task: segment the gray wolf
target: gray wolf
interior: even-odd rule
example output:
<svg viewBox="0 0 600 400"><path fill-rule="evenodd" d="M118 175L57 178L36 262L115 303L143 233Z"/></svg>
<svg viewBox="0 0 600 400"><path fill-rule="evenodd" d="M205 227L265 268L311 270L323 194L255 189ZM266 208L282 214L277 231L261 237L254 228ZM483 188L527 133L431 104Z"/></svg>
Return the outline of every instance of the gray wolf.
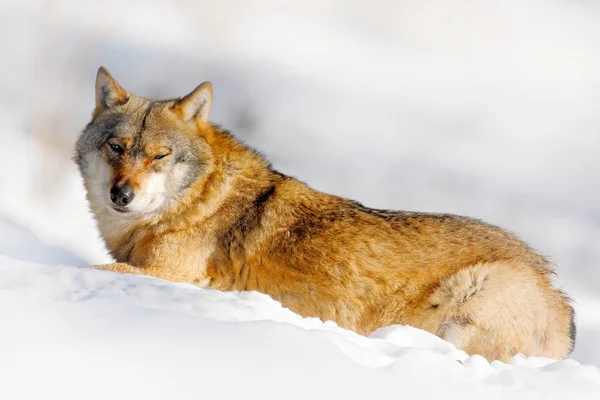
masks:
<svg viewBox="0 0 600 400"><path fill-rule="evenodd" d="M212 100L212 85L206 81L181 99L154 100L136 96L123 89L104 68L99 68L96 84L96 104L93 117L77 141L75 156L100 233L116 263L94 267L116 272L148 275L172 281L190 282L202 287L227 291L258 291L266 293L300 315L335 321L338 325L365 335L390 324L408 324L442 337L469 353L506 361L517 353L563 359L572 351L575 339L574 313L565 294L551 285L552 269L551 263L510 232L475 219L454 215L370 209L357 202L313 190L304 183L274 170L260 154L244 145L231 134L208 121Z"/></svg>

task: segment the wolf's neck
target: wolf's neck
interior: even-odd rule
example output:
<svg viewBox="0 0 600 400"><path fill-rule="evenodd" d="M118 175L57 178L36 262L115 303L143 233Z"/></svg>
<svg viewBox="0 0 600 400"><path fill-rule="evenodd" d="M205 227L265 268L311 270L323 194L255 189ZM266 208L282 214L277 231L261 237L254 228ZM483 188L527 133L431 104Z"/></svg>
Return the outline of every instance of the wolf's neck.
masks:
<svg viewBox="0 0 600 400"><path fill-rule="evenodd" d="M248 256L262 239L261 224L271 220L269 209L280 200L279 189L284 181L294 180L273 170L270 166L260 155L240 144L228 135L217 139L224 142L212 144L217 161L213 172L198 184L194 204L196 227L209 237L211 260L206 265L207 277L211 283L210 287L227 290L244 290L249 288L247 279L253 275L250 270L253 266L246 262Z"/></svg>
<svg viewBox="0 0 600 400"><path fill-rule="evenodd" d="M211 137L210 142L214 157L210 166L210 172L201 176L197 182L193 185L188 196L180 201L187 209L187 213L192 215L197 224L205 220L215 219L220 221L221 226L226 225L226 221L250 207L258 196L271 186L271 182L280 175L272 170L268 162L255 152L243 145L230 135L215 128L214 136Z"/></svg>

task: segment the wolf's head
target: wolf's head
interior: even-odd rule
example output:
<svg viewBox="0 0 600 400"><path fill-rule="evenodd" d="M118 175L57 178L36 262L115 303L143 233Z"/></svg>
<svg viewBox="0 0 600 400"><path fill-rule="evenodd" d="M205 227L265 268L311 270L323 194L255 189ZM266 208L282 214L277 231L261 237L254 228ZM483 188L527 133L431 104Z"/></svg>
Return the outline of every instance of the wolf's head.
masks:
<svg viewBox="0 0 600 400"><path fill-rule="evenodd" d="M82 174L92 208L96 211L134 215L154 213L174 201L211 165L211 150L197 128L207 124L212 98L212 89L209 81L202 84L182 99L156 101L136 96L124 90L102 66L98 71L96 82L96 104L92 120L87 126L77 142L75 160Z"/></svg>

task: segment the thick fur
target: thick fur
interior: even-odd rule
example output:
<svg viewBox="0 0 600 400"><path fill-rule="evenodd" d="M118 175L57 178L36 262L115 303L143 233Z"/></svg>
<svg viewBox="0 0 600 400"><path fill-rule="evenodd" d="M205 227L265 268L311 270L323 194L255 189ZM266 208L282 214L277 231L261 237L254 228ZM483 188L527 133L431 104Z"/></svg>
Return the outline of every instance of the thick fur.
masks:
<svg viewBox="0 0 600 400"><path fill-rule="evenodd" d="M319 192L297 180L273 170L264 158L235 139L231 134L207 122L212 92L206 84L182 99L162 101L144 99L125 92L103 68L97 81L97 104L93 119L78 141L75 159L81 170L90 204L107 247L118 263L96 267L124 273L146 274L173 281L183 281L218 290L255 290L266 293L300 315L334 321L342 327L364 334L392 324L408 324L434 333L472 354L478 353L489 359L507 360L516 353L564 359L573 349L575 337L574 314L564 293L551 286L552 267L547 260L509 232L474 219L452 215L370 209L354 201ZM114 184L130 183L137 193L130 209L114 209L107 193ZM109 144L120 143L124 153L114 153ZM161 160L153 159L160 152L169 154Z"/></svg>

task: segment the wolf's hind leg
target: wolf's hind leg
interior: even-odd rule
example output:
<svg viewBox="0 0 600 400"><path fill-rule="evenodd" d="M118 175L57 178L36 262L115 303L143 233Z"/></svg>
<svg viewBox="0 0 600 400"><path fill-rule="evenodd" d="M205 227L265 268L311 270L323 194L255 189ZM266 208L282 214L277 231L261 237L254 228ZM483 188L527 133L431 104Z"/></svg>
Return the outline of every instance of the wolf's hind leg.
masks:
<svg viewBox="0 0 600 400"><path fill-rule="evenodd" d="M438 304L438 309L444 316L438 329L437 334L470 354L481 354L491 361L496 359L506 361L519 352L529 356L543 356L557 358L565 358L573 348L569 336L569 305L560 292L550 287L549 279L544 273L526 265L505 262L500 263L480 264L460 271L443 281L431 298L432 303Z"/></svg>

